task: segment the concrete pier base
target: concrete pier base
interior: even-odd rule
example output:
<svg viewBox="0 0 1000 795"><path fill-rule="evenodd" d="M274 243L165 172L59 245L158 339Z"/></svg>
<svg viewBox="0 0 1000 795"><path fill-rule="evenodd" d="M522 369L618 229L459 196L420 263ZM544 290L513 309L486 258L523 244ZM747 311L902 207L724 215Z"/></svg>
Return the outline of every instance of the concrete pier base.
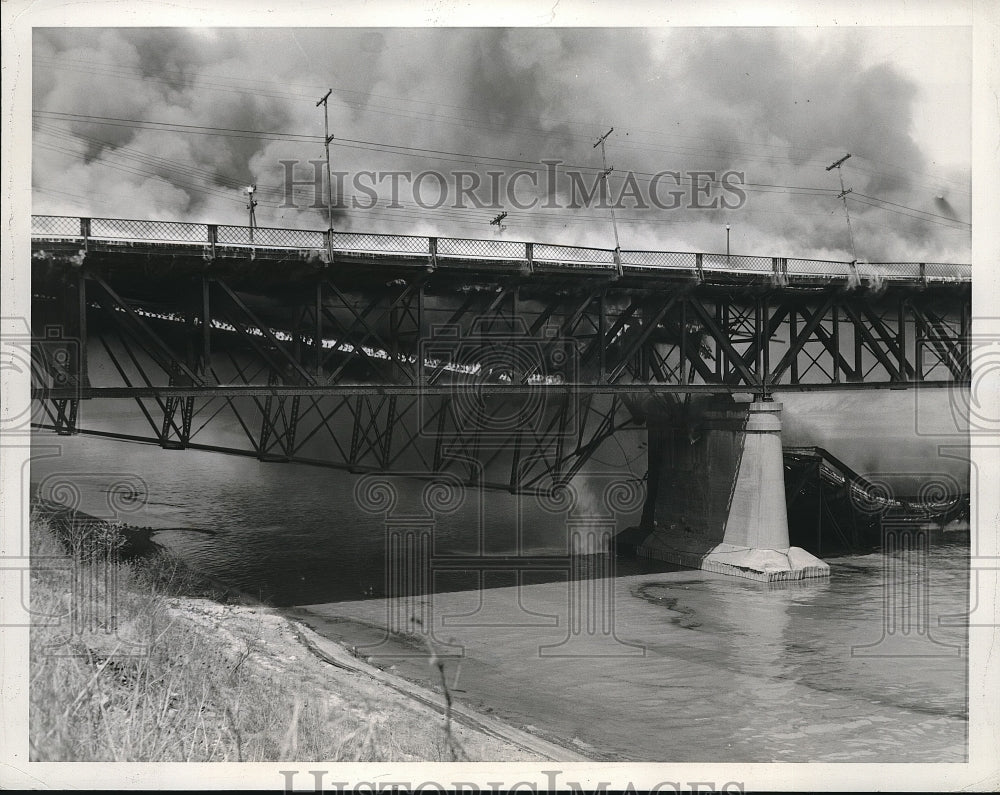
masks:
<svg viewBox="0 0 1000 795"><path fill-rule="evenodd" d="M691 552L672 547L667 540L655 532L636 550L639 556L733 576L765 582L770 582L830 576L829 565L810 553L798 547L790 547L782 550L756 549L722 543L706 552Z"/></svg>
<svg viewBox="0 0 1000 795"><path fill-rule="evenodd" d="M768 582L830 576L829 565L800 547L790 547L789 539L781 439L780 402L763 401L704 412L650 424L650 509L645 516L652 526L636 548L636 555L746 578Z"/></svg>

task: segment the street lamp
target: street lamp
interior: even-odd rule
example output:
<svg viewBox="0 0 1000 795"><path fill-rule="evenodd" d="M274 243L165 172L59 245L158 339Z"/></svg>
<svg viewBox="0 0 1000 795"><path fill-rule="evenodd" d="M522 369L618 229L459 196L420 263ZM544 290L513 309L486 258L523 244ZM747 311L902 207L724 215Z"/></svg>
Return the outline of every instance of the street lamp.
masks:
<svg viewBox="0 0 1000 795"><path fill-rule="evenodd" d="M727 265L730 255L730 224L726 224L727 240Z"/></svg>
<svg viewBox="0 0 1000 795"><path fill-rule="evenodd" d="M255 208L258 203L254 198L254 193L256 190L256 184L252 184L245 189L248 196L248 204L246 205L249 212L249 235L250 243L253 244L253 232L256 226L255 215Z"/></svg>

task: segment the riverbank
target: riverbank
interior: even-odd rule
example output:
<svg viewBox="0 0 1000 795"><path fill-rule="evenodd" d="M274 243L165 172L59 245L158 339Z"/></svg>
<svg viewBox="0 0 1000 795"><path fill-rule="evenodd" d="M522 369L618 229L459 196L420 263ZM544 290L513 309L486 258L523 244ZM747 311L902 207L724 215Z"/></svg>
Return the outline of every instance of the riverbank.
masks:
<svg viewBox="0 0 1000 795"><path fill-rule="evenodd" d="M39 619L30 631L30 746L33 761L259 761L300 760L361 761L508 761L581 760L584 756L451 701L447 687L423 687L370 664L278 610L252 600L188 568L133 527L88 519L49 502L34 506L31 522L31 609Z"/></svg>

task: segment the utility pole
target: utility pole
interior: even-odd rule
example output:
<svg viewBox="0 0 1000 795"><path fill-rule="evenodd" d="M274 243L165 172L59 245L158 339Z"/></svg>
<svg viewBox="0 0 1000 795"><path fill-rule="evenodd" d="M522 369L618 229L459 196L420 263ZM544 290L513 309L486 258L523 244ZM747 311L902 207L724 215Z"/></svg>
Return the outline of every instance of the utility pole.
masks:
<svg viewBox="0 0 1000 795"><path fill-rule="evenodd" d="M254 198L254 193L256 189L256 185L255 183L245 188L248 195L248 201L247 208L249 212L249 240L252 245L254 241L254 229L256 228L255 209L257 202Z"/></svg>
<svg viewBox="0 0 1000 795"><path fill-rule="evenodd" d="M332 176L330 160L330 152L329 145L334 136L329 134L328 111L327 101L332 91L332 87L326 93L316 104L317 107L322 104L324 109L324 141L327 171L327 194L328 226L329 232L333 231L332 188Z"/></svg>
<svg viewBox="0 0 1000 795"><path fill-rule="evenodd" d="M826 170L829 171L836 168L840 179L841 192L837 197L842 199L845 212L851 245L852 250L853 262L857 263L857 257L851 224L847 199L847 195L852 192L852 189L845 189L841 168L842 164L851 157L850 152L827 167Z"/></svg>
<svg viewBox="0 0 1000 795"><path fill-rule="evenodd" d="M490 221L490 225L496 225L498 229L498 235L502 235L502 233L507 227L501 223L507 216L507 212L503 211Z"/></svg>
<svg viewBox="0 0 1000 795"><path fill-rule="evenodd" d="M601 177L605 184L606 189L608 186L608 175L613 171L613 167L609 168L606 163L605 142L608 137L614 130L613 126L609 131L599 138L593 146L594 149L600 144L602 157L602 172ZM620 258L620 247L619 238L614 210L614 201L612 200L610 205L611 211L611 216L615 239L614 260L620 277L623 273ZM610 198L610 188L607 192Z"/></svg>

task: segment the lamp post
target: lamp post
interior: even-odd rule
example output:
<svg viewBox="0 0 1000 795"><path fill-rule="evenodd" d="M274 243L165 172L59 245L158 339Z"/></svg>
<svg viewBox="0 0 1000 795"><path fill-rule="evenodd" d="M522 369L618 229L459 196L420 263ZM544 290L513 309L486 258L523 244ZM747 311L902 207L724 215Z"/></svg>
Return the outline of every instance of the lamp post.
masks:
<svg viewBox="0 0 1000 795"><path fill-rule="evenodd" d="M258 204L254 197L254 193L256 189L256 183L245 188L248 196L248 201L247 208L249 211L249 240L252 245L254 241L253 233L256 226L255 215L255 208Z"/></svg>
<svg viewBox="0 0 1000 795"><path fill-rule="evenodd" d="M727 267L729 263L730 253L730 224L726 224L727 240Z"/></svg>

